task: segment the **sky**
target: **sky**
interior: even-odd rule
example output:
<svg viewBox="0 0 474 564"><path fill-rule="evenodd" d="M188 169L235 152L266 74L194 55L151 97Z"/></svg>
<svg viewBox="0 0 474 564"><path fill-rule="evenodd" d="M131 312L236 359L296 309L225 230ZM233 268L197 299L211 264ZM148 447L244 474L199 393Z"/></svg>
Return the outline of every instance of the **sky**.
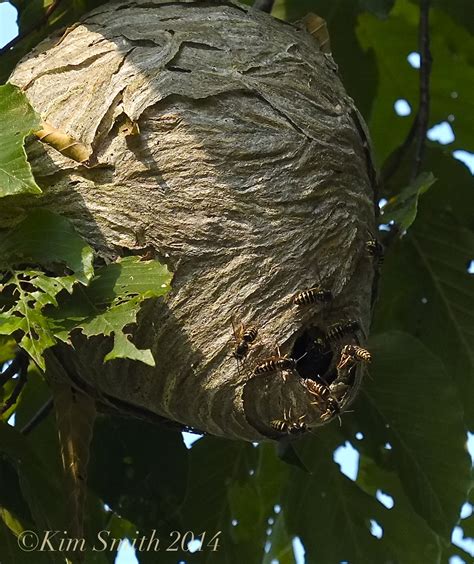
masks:
<svg viewBox="0 0 474 564"><path fill-rule="evenodd" d="M358 451L347 442L334 452L334 459L340 466L341 472L354 481L357 477L359 458ZM0 6L0 48L16 36L18 32L18 28L16 24L16 9L7 2L2 2ZM443 145L451 143L455 138L454 132L448 120L431 128L428 133L428 138L432 141L436 141ZM123 543L118 553L115 564L139 564L134 551L129 543ZM458 527L454 531L452 541L474 556L474 541L462 539L462 529ZM453 156L466 164L474 175L474 154L461 150L453 151ZM394 102L394 110L400 117L407 117L411 115L413 110L406 100L400 99ZM297 537L293 542L293 546L297 564L304 564L304 548ZM379 501L389 508L393 506L393 499L389 496L378 491L376 496ZM420 65L420 58L418 53L414 52L408 55L407 63L417 69ZM187 447L192 449L192 444L201 437L187 433L183 433L183 440ZM468 449L474 462L474 434L468 434ZM380 538L382 530L374 520L371 524L371 531L373 535ZM460 515L465 518L471 514L472 508L469 504L465 504ZM462 560L454 556L449 564L461 564Z"/></svg>

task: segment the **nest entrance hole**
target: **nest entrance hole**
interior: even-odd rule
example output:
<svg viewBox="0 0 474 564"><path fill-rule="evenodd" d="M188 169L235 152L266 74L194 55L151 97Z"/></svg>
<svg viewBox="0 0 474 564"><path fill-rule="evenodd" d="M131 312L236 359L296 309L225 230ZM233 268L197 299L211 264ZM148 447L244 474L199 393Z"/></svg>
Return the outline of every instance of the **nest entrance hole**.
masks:
<svg viewBox="0 0 474 564"><path fill-rule="evenodd" d="M331 347L324 338L326 334L315 325L305 329L302 334L297 337L294 343L290 356L298 361L296 371L301 378L317 380L322 380L329 385L335 379L336 375L335 371L328 372L332 363L333 355L333 351Z"/></svg>

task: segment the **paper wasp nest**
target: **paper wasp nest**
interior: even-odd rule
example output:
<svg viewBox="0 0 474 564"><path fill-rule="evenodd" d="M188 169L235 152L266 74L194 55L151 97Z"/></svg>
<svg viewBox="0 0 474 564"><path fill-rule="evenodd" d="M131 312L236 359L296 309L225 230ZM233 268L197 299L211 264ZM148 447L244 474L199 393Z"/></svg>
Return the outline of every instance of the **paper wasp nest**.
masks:
<svg viewBox="0 0 474 564"><path fill-rule="evenodd" d="M364 345L368 330L375 263L365 244L375 230L374 181L363 123L343 87L332 57L305 31L235 2L136 0L105 4L61 36L42 43L14 72L10 81L23 88L44 121L81 143L89 156L88 167L37 141L31 152L35 172L46 195L28 204L45 206L68 217L104 259L110 260L124 254L153 252L175 272L172 293L144 308L134 339L140 348L150 347L156 359L156 369L131 361L100 362L110 342L77 338L73 348L57 349L71 380L108 404L143 417L155 415L217 435L248 440L283 437L288 428L271 422L289 419L296 425L319 426L328 405L301 385L305 377L329 384L331 396L343 411L356 393L361 377L360 363L350 363L337 372L342 347L349 343ZM332 294L330 301L296 305L290 301L296 293L316 286ZM295 369L253 372L273 355L298 360ZM237 362L232 317L236 333L248 339L248 353ZM353 327L341 332L330 326L353 321ZM255 327L259 335L252 341L245 333Z"/></svg>

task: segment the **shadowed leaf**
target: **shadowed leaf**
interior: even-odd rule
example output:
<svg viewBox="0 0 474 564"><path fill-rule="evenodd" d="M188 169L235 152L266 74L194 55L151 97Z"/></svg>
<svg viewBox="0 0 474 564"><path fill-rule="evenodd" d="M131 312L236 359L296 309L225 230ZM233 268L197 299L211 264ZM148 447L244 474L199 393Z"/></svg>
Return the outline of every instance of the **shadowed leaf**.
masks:
<svg viewBox="0 0 474 564"><path fill-rule="evenodd" d="M374 336L370 341L370 349L373 354L373 361L370 371L372 378L365 383L363 394L373 409L379 413L387 428L393 448L391 462L398 472L404 489L413 506L437 533L448 540L470 486L470 459L465 447L466 437L462 411L454 386L441 361L413 336L399 332L391 332ZM363 411L360 410L361 431L365 434L371 432L364 423Z"/></svg>

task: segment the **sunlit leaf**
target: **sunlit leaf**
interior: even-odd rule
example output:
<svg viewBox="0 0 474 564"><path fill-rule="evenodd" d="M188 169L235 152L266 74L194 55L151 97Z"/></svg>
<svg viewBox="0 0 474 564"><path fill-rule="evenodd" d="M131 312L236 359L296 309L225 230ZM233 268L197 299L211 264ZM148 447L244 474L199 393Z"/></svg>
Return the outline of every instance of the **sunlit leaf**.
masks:
<svg viewBox="0 0 474 564"><path fill-rule="evenodd" d="M37 128L39 124L39 118L29 104L25 95L15 86L8 84L0 86L0 115L1 119L0 138L0 197L16 194L27 193L37 193L41 192L33 177L30 166L27 161L24 146L25 137Z"/></svg>
<svg viewBox="0 0 474 564"><path fill-rule="evenodd" d="M138 349L124 332L125 327L136 322L136 317L143 301L149 298L162 296L169 291L172 276L166 266L156 261L141 261L139 257L127 257L100 269L87 288L79 288L70 296L65 297L58 308L48 308L49 320L56 336L67 341L69 333L78 328L88 337L97 335L114 336L113 349L104 357L106 361L118 358L128 358L140 361L153 366L155 362L150 351Z"/></svg>
<svg viewBox="0 0 474 564"><path fill-rule="evenodd" d="M419 10L416 4L405 0L397 0L388 20L381 21L371 14L363 14L358 18L357 35L364 50L375 54L380 79L369 123L376 154L380 164L398 146L405 140L418 107L419 72L409 64L407 58L410 53L418 51L418 30ZM430 125L449 120L456 136L455 147L474 151L473 135L474 121L469 95L474 89L473 55L474 51L474 38L463 27L456 24L442 10L430 9L430 35L431 51L434 62L430 83ZM394 110L394 102L401 99L407 101L411 109L411 117L399 117Z"/></svg>

